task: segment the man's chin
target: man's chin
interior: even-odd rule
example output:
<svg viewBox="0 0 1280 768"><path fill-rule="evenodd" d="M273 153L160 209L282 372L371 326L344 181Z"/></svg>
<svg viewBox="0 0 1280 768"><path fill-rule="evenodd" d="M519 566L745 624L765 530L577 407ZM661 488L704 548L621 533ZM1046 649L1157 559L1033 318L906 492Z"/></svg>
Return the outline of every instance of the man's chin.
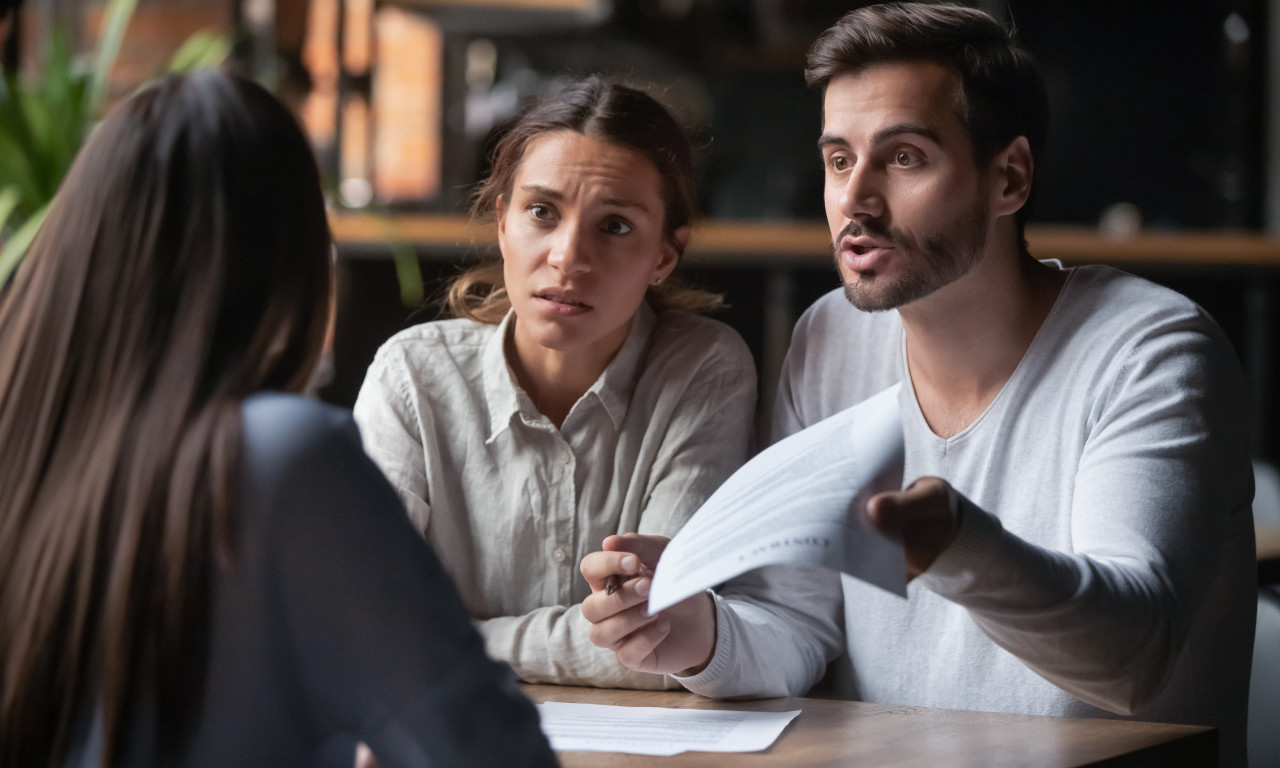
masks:
<svg viewBox="0 0 1280 768"><path fill-rule="evenodd" d="M851 281L847 277L843 279L844 293L851 305L862 312L879 312L895 309L903 303L889 285L885 285L883 278L878 280L872 275L858 275Z"/></svg>

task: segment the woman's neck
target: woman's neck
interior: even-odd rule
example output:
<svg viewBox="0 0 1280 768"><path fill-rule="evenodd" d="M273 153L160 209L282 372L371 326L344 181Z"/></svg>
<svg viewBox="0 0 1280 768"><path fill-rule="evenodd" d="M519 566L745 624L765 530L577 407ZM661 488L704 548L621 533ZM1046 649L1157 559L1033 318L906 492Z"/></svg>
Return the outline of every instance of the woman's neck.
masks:
<svg viewBox="0 0 1280 768"><path fill-rule="evenodd" d="M516 331L518 320L514 317L503 345L505 356L520 386L528 393L539 412L546 416L557 428L561 427L572 407L599 378L620 349L626 338L625 332L616 344L559 350L542 346L530 339L526 339Z"/></svg>

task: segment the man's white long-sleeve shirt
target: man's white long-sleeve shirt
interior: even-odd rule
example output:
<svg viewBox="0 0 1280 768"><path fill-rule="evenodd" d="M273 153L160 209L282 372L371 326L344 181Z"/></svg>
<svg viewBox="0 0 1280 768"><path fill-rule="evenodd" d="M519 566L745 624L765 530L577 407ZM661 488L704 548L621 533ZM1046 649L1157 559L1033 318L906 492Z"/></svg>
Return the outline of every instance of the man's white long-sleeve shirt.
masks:
<svg viewBox="0 0 1280 768"><path fill-rule="evenodd" d="M1172 291L1107 267L1070 269L1058 300L1009 381L983 414L953 438L941 439L928 428L911 389L898 313L869 314L852 309L838 289L818 301L798 323L779 386L773 437L780 438L842 410L899 381L906 448L905 482L928 475L944 478L962 495L959 536L924 575L910 583L907 601L832 572L766 569L732 582L717 594L718 646L709 668L681 682L696 692L714 696L801 695L822 675L827 660L842 654L837 683L841 695L862 700L938 707L1093 717L1127 715L1146 720L1206 724L1221 728L1222 766L1244 766L1246 712L1256 593L1246 392L1233 350L1204 310Z"/></svg>

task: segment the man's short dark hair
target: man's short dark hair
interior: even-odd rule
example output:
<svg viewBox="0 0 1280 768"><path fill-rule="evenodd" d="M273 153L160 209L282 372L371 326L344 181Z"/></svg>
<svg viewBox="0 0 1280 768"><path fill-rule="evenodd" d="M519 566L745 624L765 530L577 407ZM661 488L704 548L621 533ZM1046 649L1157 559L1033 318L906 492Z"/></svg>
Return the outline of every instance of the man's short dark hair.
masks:
<svg viewBox="0 0 1280 768"><path fill-rule="evenodd" d="M864 7L847 13L817 39L809 51L805 73L807 83L824 87L836 76L856 73L876 64L891 62L934 61L956 72L962 80L960 119L968 131L976 163L982 166L1019 136L1025 136L1037 164L1047 134L1048 100L1042 75L1032 56L1020 45L1013 30L980 10L953 4L889 3ZM1016 216L1021 241L1027 205Z"/></svg>

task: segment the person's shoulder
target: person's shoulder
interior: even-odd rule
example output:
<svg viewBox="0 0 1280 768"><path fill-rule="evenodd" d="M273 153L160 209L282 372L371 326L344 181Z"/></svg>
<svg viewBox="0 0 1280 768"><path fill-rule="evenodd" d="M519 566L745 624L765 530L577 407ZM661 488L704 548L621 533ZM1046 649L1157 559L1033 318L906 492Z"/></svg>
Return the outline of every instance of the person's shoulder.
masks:
<svg viewBox="0 0 1280 768"><path fill-rule="evenodd" d="M1215 319L1194 301L1172 289L1108 266L1092 265L1074 268L1064 289L1061 311L1055 321L1055 327L1061 330L1064 348L1080 350L1079 355L1065 355L1064 359L1092 357L1113 366L1123 367L1157 359L1167 359L1187 368L1224 374L1239 367L1234 349Z"/></svg>
<svg viewBox="0 0 1280 768"><path fill-rule="evenodd" d="M852 305L846 296L843 288L837 287L825 293L805 309L796 325L797 333L806 332L811 328L825 328L833 326L845 330L866 326L884 327L899 324L899 317L896 311L867 312L858 309Z"/></svg>
<svg viewBox="0 0 1280 768"><path fill-rule="evenodd" d="M802 313L793 330L792 349L801 351L811 345L821 346L839 340L843 348L858 348L867 353L869 345L875 347L885 344L896 344L894 330L902 325L898 312L893 310L873 312L859 310L850 303L842 288L836 288L822 295Z"/></svg>
<svg viewBox="0 0 1280 768"><path fill-rule="evenodd" d="M464 318L455 318L427 322L402 330L383 343L376 353L370 366L370 375L381 377L406 390L417 389L436 381L455 381L459 375L466 381L478 376L483 368L487 344L499 327Z"/></svg>
<svg viewBox="0 0 1280 768"><path fill-rule="evenodd" d="M283 511L293 510L304 516L343 505L341 499L363 498L363 505L373 504L378 494L394 496L382 475L364 451L356 425L349 410L296 395L272 392L253 395L242 403L242 433L241 482L247 504L269 510L278 520Z"/></svg>
<svg viewBox="0 0 1280 768"><path fill-rule="evenodd" d="M376 359L394 359L415 358L440 353L451 354L466 353L480 350L497 330L497 326L465 318L451 318L421 323L399 331L382 344L376 355Z"/></svg>
<svg viewBox="0 0 1280 768"><path fill-rule="evenodd" d="M692 360L713 361L718 365L731 365L737 367L754 367L753 355L738 331L721 321L705 316L677 310L665 310L657 314L657 321L651 336L652 341L651 358L664 357L685 357Z"/></svg>
<svg viewBox="0 0 1280 768"><path fill-rule="evenodd" d="M357 428L348 410L302 396L276 392L263 392L247 398L241 407L244 450L248 466L256 469L281 471L298 462L303 462L318 453L349 452L362 453Z"/></svg>
<svg viewBox="0 0 1280 768"><path fill-rule="evenodd" d="M1072 269L1068 282L1070 303L1088 310L1121 317L1149 317L1154 314L1188 317L1202 317L1206 314L1194 301L1174 290L1133 274L1105 265L1086 265Z"/></svg>

